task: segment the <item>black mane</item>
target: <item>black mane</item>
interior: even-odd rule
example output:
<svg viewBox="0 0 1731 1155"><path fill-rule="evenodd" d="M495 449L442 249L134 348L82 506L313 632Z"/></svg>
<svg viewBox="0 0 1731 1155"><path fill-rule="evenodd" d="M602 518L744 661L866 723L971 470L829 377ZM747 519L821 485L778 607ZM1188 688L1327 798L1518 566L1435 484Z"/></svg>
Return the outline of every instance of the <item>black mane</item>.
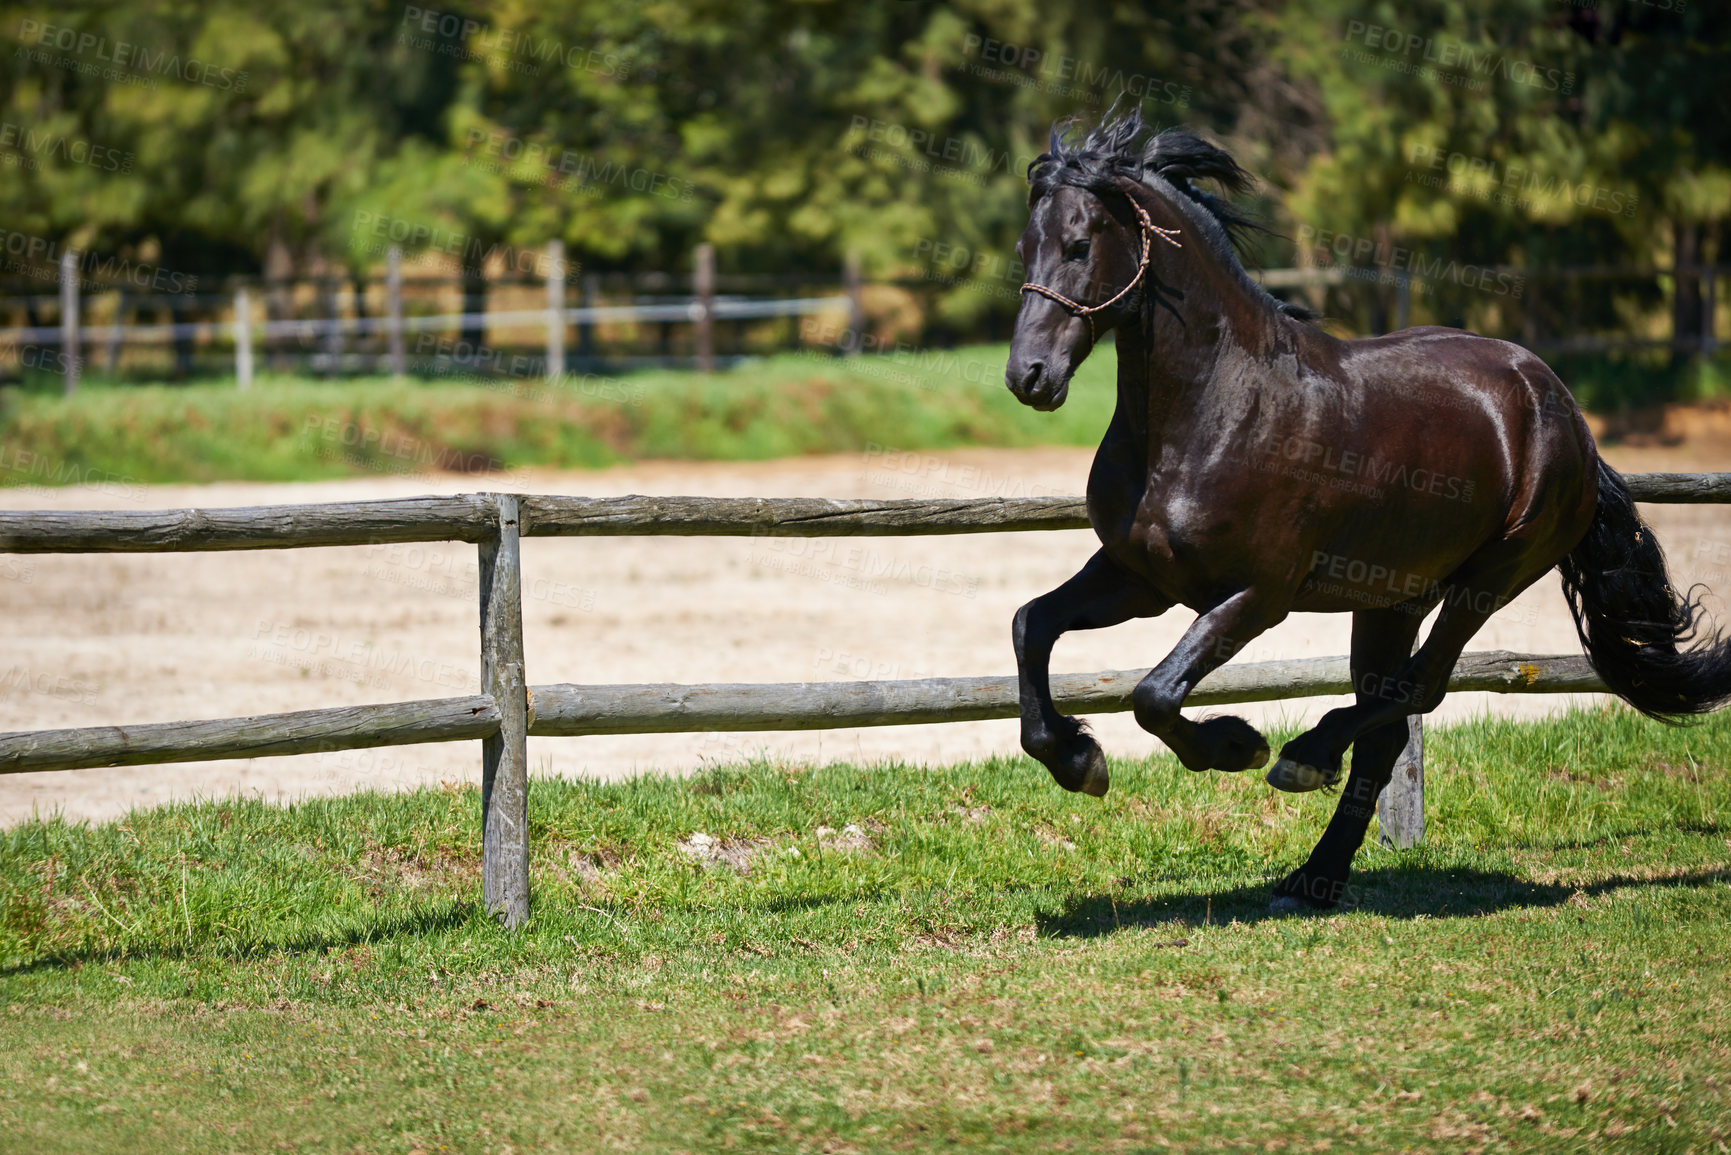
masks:
<svg viewBox="0 0 1731 1155"><path fill-rule="evenodd" d="M1306 307L1278 300L1248 277L1240 257L1255 234L1269 232L1260 222L1228 200L1200 189L1192 182L1212 179L1230 194L1249 191L1254 179L1226 152L1184 127L1168 128L1143 141L1145 127L1137 109L1120 116L1105 119L1079 141L1072 141L1069 131L1075 120L1060 121L1053 125L1049 150L1029 165L1030 206L1059 187L1079 187L1098 194L1119 191L1120 180L1147 183L1157 177L1204 211L1205 234L1221 260L1236 269L1253 291L1283 313L1302 320L1314 320L1314 313Z"/></svg>

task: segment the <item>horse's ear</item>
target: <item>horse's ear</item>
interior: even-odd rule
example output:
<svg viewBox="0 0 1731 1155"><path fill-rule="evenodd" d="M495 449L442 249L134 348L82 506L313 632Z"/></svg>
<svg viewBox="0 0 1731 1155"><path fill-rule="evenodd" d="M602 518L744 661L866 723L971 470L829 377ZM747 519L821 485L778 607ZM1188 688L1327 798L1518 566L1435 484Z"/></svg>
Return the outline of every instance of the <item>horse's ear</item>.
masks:
<svg viewBox="0 0 1731 1155"><path fill-rule="evenodd" d="M1120 93L1085 141L1085 146L1109 157L1121 157L1134 148L1135 142L1145 129L1141 115L1139 105L1133 105L1127 112L1120 114L1117 109L1129 92Z"/></svg>
<svg viewBox="0 0 1731 1155"><path fill-rule="evenodd" d="M1145 212L1148 207L1139 194L1146 192L1146 187L1138 177L1121 176L1115 182L1116 186L1130 202L1133 208L1140 205Z"/></svg>
<svg viewBox="0 0 1731 1155"><path fill-rule="evenodd" d="M1050 134L1048 156L1056 158L1064 153L1067 138L1074 127L1079 121L1079 116L1072 115L1058 120L1053 123Z"/></svg>

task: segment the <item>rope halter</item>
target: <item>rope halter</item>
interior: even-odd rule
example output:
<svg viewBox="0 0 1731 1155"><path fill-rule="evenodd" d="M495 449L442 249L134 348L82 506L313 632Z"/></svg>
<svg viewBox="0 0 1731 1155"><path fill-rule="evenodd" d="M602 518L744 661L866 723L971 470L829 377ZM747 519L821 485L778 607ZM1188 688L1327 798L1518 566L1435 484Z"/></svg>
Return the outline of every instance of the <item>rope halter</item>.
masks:
<svg viewBox="0 0 1731 1155"><path fill-rule="evenodd" d="M1091 306L1085 306L1044 285L1028 282L1021 286L1021 292L1033 291L1052 300L1074 314L1087 319L1091 345L1096 343L1094 315L1112 306L1132 291L1146 275L1151 256L1151 239L1154 234L1175 247L1183 248L1178 238L1181 231L1155 225L1142 205L1133 197L1127 197L1138 217L1141 250L1136 274L1127 285L1107 301Z"/></svg>

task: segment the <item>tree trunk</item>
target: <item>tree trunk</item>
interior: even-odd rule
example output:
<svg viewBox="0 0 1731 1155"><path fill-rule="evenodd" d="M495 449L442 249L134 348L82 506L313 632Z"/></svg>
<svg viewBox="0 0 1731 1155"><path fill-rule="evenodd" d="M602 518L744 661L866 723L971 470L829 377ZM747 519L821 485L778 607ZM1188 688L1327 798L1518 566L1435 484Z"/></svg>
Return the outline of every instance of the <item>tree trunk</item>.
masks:
<svg viewBox="0 0 1731 1155"><path fill-rule="evenodd" d="M1674 255L1673 346L1671 358L1672 369L1680 369L1689 362L1699 348L1702 329L1701 281L1698 273L1684 270L1700 265L1700 227L1696 223L1677 221L1674 225Z"/></svg>
<svg viewBox="0 0 1731 1155"><path fill-rule="evenodd" d="M195 345L192 336L177 332L173 338L174 358L174 380L185 381L192 377ZM168 310L170 323L177 325L189 323L194 319L194 308L188 300L179 294L169 296Z"/></svg>
<svg viewBox="0 0 1731 1155"><path fill-rule="evenodd" d="M1380 336L1391 330L1389 303L1395 287L1385 282L1385 275L1389 273L1387 266L1388 256L1391 252L1390 231L1386 221L1374 226L1375 247L1372 258L1372 269L1378 274L1369 283L1367 336Z"/></svg>
<svg viewBox="0 0 1731 1155"><path fill-rule="evenodd" d="M266 252L263 270L266 292L265 320L287 320L293 317L293 293L291 281L295 271L295 264L291 251L278 230L273 226ZM263 337L268 362L273 372L286 373L291 369L290 353L284 342Z"/></svg>
<svg viewBox="0 0 1731 1155"><path fill-rule="evenodd" d="M463 314L478 317L485 313L487 302L487 283L484 269L476 265L465 265L462 272ZM461 341L468 345L470 354L478 359L486 339L486 330L483 322L477 320L463 322Z"/></svg>

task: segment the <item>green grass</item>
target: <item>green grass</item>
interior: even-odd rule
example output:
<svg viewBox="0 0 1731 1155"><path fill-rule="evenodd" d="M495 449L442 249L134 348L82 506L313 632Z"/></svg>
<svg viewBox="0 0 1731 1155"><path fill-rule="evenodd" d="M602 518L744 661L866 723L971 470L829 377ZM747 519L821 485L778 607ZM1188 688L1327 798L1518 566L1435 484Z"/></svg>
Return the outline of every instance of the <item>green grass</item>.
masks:
<svg viewBox="0 0 1731 1155"><path fill-rule="evenodd" d="M1114 404L1115 356L1108 352L1084 362L1066 405L1056 413L1040 414L1018 404L1001 383L1007 345L902 352L848 359L802 354L777 355L710 376L684 371L649 371L618 377L573 376L554 386L535 378L430 381L265 379L243 394L230 381L189 385L119 385L91 379L70 399L46 376L0 393L0 486L311 480L367 475L490 470L528 466L595 468L641 459L748 460L870 449L933 450L964 446L1096 445ZM1731 392L1731 360L1692 365L1681 374L1633 360L1562 358L1556 364L1584 403L1608 409L1655 397L1705 398Z"/></svg>
<svg viewBox="0 0 1731 1155"><path fill-rule="evenodd" d="M1429 844L1414 852L1362 851L1348 910L1320 919L1266 919L1269 878L1297 863L1321 830L1333 799L1276 795L1252 776L1188 775L1166 756L1118 764L1105 801L1064 794L1025 759L926 769L758 764L606 785L537 779L532 792L534 915L521 934L498 932L478 909L478 795L469 788L296 804L210 803L147 811L101 826L35 821L0 835L0 1150L597 1151L1153 1150L1159 1148L1718 1151L1731 1135L1731 824L1731 717L1671 731L1619 709L1536 724L1486 720L1429 735ZM751 854L749 873L700 864L677 846L698 830ZM869 844L848 849L815 829L852 824Z"/></svg>
<svg viewBox="0 0 1731 1155"><path fill-rule="evenodd" d="M484 382L358 380L326 382L293 379L261 382L243 394L230 383L171 386L90 386L70 398L34 390L10 389L0 399L0 485L117 482L289 481L441 469L470 471L534 465L591 468L644 458L759 460L802 454L861 450L875 444L908 451L975 445L1096 444L1111 413L1115 360L1107 355L1086 362L1065 409L1046 415L1021 407L1002 385L1006 345L843 359L786 354L709 376L677 371L644 372L616 378L573 376L554 386L535 378Z"/></svg>

